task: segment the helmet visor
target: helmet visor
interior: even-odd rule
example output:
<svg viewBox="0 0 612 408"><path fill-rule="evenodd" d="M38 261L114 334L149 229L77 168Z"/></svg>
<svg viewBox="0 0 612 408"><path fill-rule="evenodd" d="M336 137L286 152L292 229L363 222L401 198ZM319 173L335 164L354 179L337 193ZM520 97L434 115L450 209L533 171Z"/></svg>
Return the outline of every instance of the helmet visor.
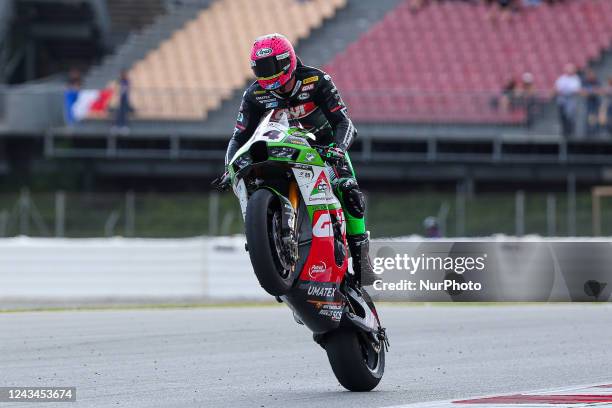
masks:
<svg viewBox="0 0 612 408"><path fill-rule="evenodd" d="M288 72L291 65L291 62L289 52L286 53L254 60L251 61L252 68L257 80L271 80L275 79L284 73Z"/></svg>

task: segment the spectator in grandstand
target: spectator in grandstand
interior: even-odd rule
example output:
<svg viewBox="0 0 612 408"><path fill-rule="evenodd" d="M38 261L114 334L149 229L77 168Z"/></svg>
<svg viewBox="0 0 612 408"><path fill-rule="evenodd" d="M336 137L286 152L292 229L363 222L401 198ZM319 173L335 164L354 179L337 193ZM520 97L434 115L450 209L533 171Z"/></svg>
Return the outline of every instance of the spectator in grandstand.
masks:
<svg viewBox="0 0 612 408"><path fill-rule="evenodd" d="M524 72L521 77L521 81L514 93L514 106L521 108L527 113L527 126L531 124L536 104L536 99L533 75L529 72Z"/></svg>
<svg viewBox="0 0 612 408"><path fill-rule="evenodd" d="M442 236L437 218L433 216L427 216L423 222L423 226L425 230L425 238L441 238Z"/></svg>
<svg viewBox="0 0 612 408"><path fill-rule="evenodd" d="M586 128L587 136L592 136L598 132L598 126L600 103L600 83L595 73L592 69L587 69L582 84L581 94L585 97L587 126Z"/></svg>
<svg viewBox="0 0 612 408"><path fill-rule="evenodd" d="M81 84L82 80L81 77L81 72L80 70L76 68L71 68L68 74L68 82L69 86L75 87L80 89Z"/></svg>
<svg viewBox="0 0 612 408"><path fill-rule="evenodd" d="M533 82L533 74L526 72L521 76L521 80L519 83L516 79L512 78L506 83L502 89L502 93L498 102L498 108L504 112L509 112L518 109L525 109L529 113L535 102L535 90Z"/></svg>
<svg viewBox="0 0 612 408"><path fill-rule="evenodd" d="M581 88L581 81L576 68L573 64L568 63L565 68L565 72L556 80L554 91L556 98L561 126L562 136L567 138L573 136L575 125L577 101L577 96Z"/></svg>
<svg viewBox="0 0 612 408"><path fill-rule="evenodd" d="M533 96L535 92L534 83L534 78L532 73L528 72L524 72L521 77L521 82L519 90L519 96L524 97L528 97Z"/></svg>
<svg viewBox="0 0 612 408"><path fill-rule="evenodd" d="M501 96L499 97L498 108L503 112L509 112L513 106L514 96L518 86L515 78L510 78L502 88Z"/></svg>
<svg viewBox="0 0 612 408"><path fill-rule="evenodd" d="M119 101L115 118L115 126L117 130L124 132L128 130L128 125L129 115L133 110L130 99L130 83L127 71L122 69L118 82L118 95Z"/></svg>

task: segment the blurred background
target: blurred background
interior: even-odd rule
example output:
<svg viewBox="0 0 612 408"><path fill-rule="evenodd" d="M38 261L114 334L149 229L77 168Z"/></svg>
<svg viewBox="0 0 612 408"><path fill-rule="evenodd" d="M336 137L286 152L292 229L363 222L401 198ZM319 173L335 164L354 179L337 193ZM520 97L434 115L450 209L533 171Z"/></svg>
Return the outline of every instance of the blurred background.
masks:
<svg viewBox="0 0 612 408"><path fill-rule="evenodd" d="M602 0L194 0L2 0L0 8L0 236L75 237L104 237L115 236L169 238L242 233L242 222L236 197L211 191L210 181L223 170L223 159L244 88L252 81L248 55L254 37L278 31L292 40L302 61L331 73L343 96L360 135L351 150L359 181L368 196L368 224L373 237L413 235L464 237L495 235L589 236L612 235L612 191L604 187L612 182L612 1Z"/></svg>

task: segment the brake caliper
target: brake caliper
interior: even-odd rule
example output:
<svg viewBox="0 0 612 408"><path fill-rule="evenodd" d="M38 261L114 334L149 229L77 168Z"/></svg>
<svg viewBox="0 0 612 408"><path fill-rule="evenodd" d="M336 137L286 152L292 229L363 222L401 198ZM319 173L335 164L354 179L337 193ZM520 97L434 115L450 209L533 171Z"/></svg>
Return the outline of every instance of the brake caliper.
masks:
<svg viewBox="0 0 612 408"><path fill-rule="evenodd" d="M388 338L385 327L379 327L376 335L379 342L383 344L385 348L385 351L388 352L390 344Z"/></svg>

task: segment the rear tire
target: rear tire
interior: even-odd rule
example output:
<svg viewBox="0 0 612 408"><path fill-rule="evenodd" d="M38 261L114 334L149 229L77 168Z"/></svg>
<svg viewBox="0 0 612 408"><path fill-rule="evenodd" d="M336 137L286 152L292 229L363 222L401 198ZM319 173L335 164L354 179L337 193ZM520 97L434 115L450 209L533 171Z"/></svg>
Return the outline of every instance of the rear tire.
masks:
<svg viewBox="0 0 612 408"><path fill-rule="evenodd" d="M280 216L280 206L277 197L270 191L266 189L259 189L249 198L245 218L245 225L247 244L252 265L257 279L264 290L274 296L281 296L287 293L291 288L293 281L292 271L283 267L279 253L277 234L280 234L278 220Z"/></svg>
<svg viewBox="0 0 612 408"><path fill-rule="evenodd" d="M368 346L363 334L354 330L344 329L339 329L326 336L325 347L331 367L340 384L348 390L358 392L365 392L370 391L376 387L380 381L384 373L385 361L385 354L384 345L381 344L378 352L374 354L374 349ZM370 348L370 353L367 352L366 348Z"/></svg>

